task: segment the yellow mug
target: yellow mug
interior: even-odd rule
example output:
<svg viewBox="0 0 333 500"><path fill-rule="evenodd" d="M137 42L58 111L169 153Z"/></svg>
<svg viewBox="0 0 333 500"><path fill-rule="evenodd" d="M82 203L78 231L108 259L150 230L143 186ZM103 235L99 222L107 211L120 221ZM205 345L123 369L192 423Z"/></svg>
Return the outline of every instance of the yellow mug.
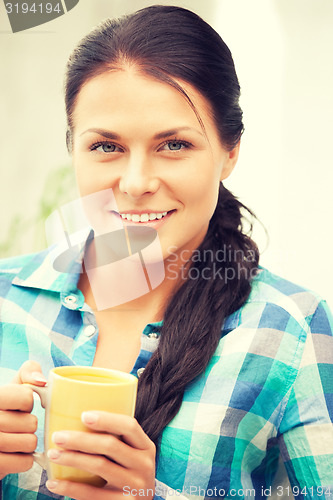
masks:
<svg viewBox="0 0 333 500"><path fill-rule="evenodd" d="M74 366L64 366L51 369L47 385L43 387L27 384L40 396L42 407L45 408L44 453L34 453L34 460L47 470L49 479L60 479L84 483L102 487L105 483L104 479L85 471L74 468L53 463L47 458L47 451L51 448L59 448L52 442L52 434L57 431L70 430L89 432L93 432L82 423L81 416L84 411L103 411L134 416L137 388L137 378L127 373L115 370L94 367Z"/></svg>

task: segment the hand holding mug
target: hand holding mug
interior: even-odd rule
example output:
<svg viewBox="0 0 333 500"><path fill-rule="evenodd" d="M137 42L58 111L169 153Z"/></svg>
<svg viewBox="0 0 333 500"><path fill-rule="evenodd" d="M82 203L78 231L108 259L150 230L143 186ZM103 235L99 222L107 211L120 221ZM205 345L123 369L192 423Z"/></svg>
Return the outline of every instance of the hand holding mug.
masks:
<svg viewBox="0 0 333 500"><path fill-rule="evenodd" d="M64 465L87 471L91 474L101 476L105 481L106 485L102 488L83 483L73 482L66 480L50 480L45 484L52 492L78 500L117 500L145 498L150 500L154 498L155 484L155 446L134 418L124 415L98 411L84 413L82 418L85 425L98 434L74 431L55 433L54 437L55 447L49 450L49 460L59 465ZM60 451L56 447L61 447Z"/></svg>
<svg viewBox="0 0 333 500"><path fill-rule="evenodd" d="M93 411L82 414L82 423L85 427L85 431L59 431L55 432L49 450L49 463L87 471L91 475L102 477L105 487L101 488L86 484L64 480L50 479L46 484L52 492L80 500L119 499L123 499L125 490L127 498L131 498L127 491L147 490L146 498L153 498L155 471L155 446L132 416L118 414L102 411ZM43 388L46 382L38 363L29 361L22 365L12 384L0 388L0 429L2 438L0 442L0 478L10 473L24 472L30 469L33 463L33 452L38 442L34 433L37 427L37 418L30 413L33 406L32 390L26 385L15 384L32 384ZM90 429L91 433L85 432Z"/></svg>
<svg viewBox="0 0 333 500"><path fill-rule="evenodd" d="M35 434L37 427L37 420L35 416L30 413L33 407L33 395L31 390L22 384L26 382L42 386L45 385L46 381L41 372L39 364L33 361L29 361L24 363L11 384L0 387L0 479L11 473L25 472L31 468L33 464L33 453L37 444L37 438Z"/></svg>
<svg viewBox="0 0 333 500"><path fill-rule="evenodd" d="M109 498L124 494L123 488L127 487L131 491L145 488L148 492L146 498L153 497L155 470L155 447L134 418L134 414L137 384L137 379L126 373L101 368L69 366L51 369L47 388L29 384L32 389L40 395L42 404L46 408L45 421L45 454L35 454L35 460L47 469L49 481L47 485L53 492L80 499ZM102 494L101 486L105 487Z"/></svg>

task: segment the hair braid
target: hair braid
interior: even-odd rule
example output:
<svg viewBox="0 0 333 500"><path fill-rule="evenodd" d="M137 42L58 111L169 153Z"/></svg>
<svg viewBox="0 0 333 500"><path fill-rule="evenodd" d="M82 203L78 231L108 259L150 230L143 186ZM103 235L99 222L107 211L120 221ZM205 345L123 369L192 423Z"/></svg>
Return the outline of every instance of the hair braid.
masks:
<svg viewBox="0 0 333 500"><path fill-rule="evenodd" d="M149 437L156 443L162 430L178 412L186 386L206 368L216 349L221 336L221 328L225 318L240 307L247 300L251 287L251 280L258 267L259 254L256 245L242 230L242 209L247 209L221 184L218 203L206 236L198 251L202 257L191 262L191 269L197 269L196 278L187 279L173 296L166 310L158 348L152 357L140 378L137 404L136 417ZM213 250L213 259L207 262L204 257L207 250ZM226 257L222 262L216 259L218 250L223 251ZM210 275L208 280L201 277L204 267L206 278L208 268ZM231 270L233 279L226 279Z"/></svg>

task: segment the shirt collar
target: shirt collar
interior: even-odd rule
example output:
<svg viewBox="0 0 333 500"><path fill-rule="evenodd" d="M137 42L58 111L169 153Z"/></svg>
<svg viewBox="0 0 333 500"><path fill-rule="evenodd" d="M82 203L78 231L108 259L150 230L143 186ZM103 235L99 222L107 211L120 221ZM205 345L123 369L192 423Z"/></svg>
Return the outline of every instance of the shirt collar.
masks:
<svg viewBox="0 0 333 500"><path fill-rule="evenodd" d="M152 322L147 324L143 331L143 334L148 336L153 333L159 334L161 330L163 324L163 320L160 321L154 322Z"/></svg>
<svg viewBox="0 0 333 500"><path fill-rule="evenodd" d="M60 293L61 299L65 304L67 308L76 309L83 307L84 297L77 287L82 268L83 259L85 250L93 235L91 231L86 241L81 247L64 248L64 245L58 245L45 250L34 255L25 266L21 269L12 282L13 285L43 290ZM159 334L164 320L157 322L152 322L146 325L144 329L143 334L148 336L153 333ZM64 258L59 261L61 254ZM70 301L71 297L73 300L72 305ZM65 269L60 270L61 266Z"/></svg>
<svg viewBox="0 0 333 500"><path fill-rule="evenodd" d="M82 269L83 258L86 246L94 235L90 232L86 241L80 246L76 246L69 249L64 244L60 244L38 253L24 266L13 280L11 284L19 286L46 290L52 292L57 292L64 296L78 292L77 286ZM240 320L240 311L236 311L226 319L222 329L222 334L225 334L238 325ZM149 323L142 332L146 335L160 331L163 324L163 321ZM84 301L83 295L82 300Z"/></svg>

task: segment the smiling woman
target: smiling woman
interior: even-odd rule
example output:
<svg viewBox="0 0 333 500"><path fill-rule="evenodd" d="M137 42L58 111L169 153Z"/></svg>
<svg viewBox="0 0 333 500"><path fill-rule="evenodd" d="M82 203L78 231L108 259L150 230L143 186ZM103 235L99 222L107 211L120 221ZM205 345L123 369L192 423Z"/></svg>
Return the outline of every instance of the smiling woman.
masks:
<svg viewBox="0 0 333 500"><path fill-rule="evenodd" d="M7 382L13 370L18 370L14 384L0 388L0 468L4 498L16 499L28 494L31 499L61 498L118 500L123 497L168 498L175 495L190 499L217 498L269 498L280 456L284 461L295 499L320 498L324 491L327 497L333 484L332 451L333 447L332 416L333 372L332 317L325 302L312 293L278 277L259 266L258 248L243 228L244 215L253 216L222 184L236 166L243 127L239 98L240 90L230 51L217 33L198 16L182 7L153 6L117 20L107 20L85 37L74 51L67 65L65 95L68 122L67 139L82 200L92 200L90 235L81 254L73 256L67 273L56 271L50 264L47 252L3 262L0 289L6 307L1 310L2 380ZM97 434L68 432L53 435L55 449L49 450L49 459L58 464L77 468L102 476L105 486L101 488L72 481L51 480L36 465L31 469L36 442L31 390L21 385L26 382L44 386L44 375L54 366L72 364L91 365L123 370L140 377L135 418L104 412L82 413L83 423ZM127 235L143 228L156 231L160 245L164 274L160 284L117 306L102 310L97 308L89 270L111 253L110 237L99 243L103 231L110 236L115 226ZM133 271L130 282L123 273L116 281L102 268L101 276L105 296L133 283Z"/></svg>

